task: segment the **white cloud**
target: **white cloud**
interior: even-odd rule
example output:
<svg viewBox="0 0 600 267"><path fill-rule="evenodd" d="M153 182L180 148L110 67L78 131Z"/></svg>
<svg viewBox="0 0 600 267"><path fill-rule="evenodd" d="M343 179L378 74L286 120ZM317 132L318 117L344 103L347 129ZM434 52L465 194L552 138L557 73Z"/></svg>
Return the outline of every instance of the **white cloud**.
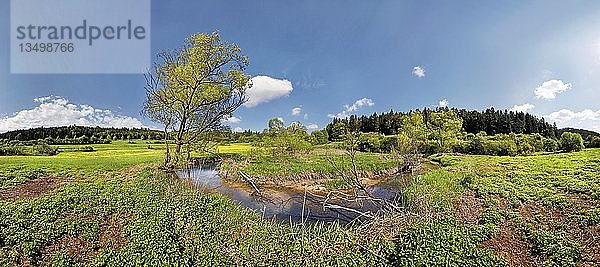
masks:
<svg viewBox="0 0 600 267"><path fill-rule="evenodd" d="M242 120L241 119L234 116L231 116L225 119L223 119L224 122L232 124L238 123Z"/></svg>
<svg viewBox="0 0 600 267"><path fill-rule="evenodd" d="M580 128L597 131L600 131L600 110L594 111L590 109L586 109L578 112L572 111L568 109L562 109L545 116L548 121L552 122L556 122L559 127L571 127Z"/></svg>
<svg viewBox="0 0 600 267"><path fill-rule="evenodd" d="M138 128L145 127L138 119L131 117L114 114L111 110L107 110L97 109L88 105L79 105L71 103L67 99L55 96L43 97L33 99L40 105L32 109L21 110L13 115L0 118L0 132L4 132L21 129L25 129L41 127L53 127L73 125L84 126L117 127Z"/></svg>
<svg viewBox="0 0 600 267"><path fill-rule="evenodd" d="M246 107L251 108L263 103L264 103L283 97L288 96L292 92L293 88L291 81L285 80L275 79L268 76L256 76L251 79L252 83L252 87L246 91L248 97L248 101L243 105Z"/></svg>
<svg viewBox="0 0 600 267"><path fill-rule="evenodd" d="M440 100L438 104L439 107L443 108L448 107L449 103L450 102L446 99L442 99L444 100Z"/></svg>
<svg viewBox="0 0 600 267"><path fill-rule="evenodd" d="M285 123L284 119L281 117L277 117L276 119L283 123Z"/></svg>
<svg viewBox="0 0 600 267"><path fill-rule="evenodd" d="M302 110L300 107L296 107L292 109L291 112L292 115L297 116L301 114Z"/></svg>
<svg viewBox="0 0 600 267"><path fill-rule="evenodd" d="M319 129L319 126L316 124L313 123L309 124L306 126L307 130L311 131Z"/></svg>
<svg viewBox="0 0 600 267"><path fill-rule="evenodd" d="M234 132L243 132L244 131L243 128L239 127L236 127L234 130Z"/></svg>
<svg viewBox="0 0 600 267"><path fill-rule="evenodd" d="M331 114L328 114L328 117L333 118L345 118L362 107L365 106L372 106L375 104L372 99L367 98L363 98L356 101L351 105L344 105L345 109L341 112L335 115Z"/></svg>
<svg viewBox="0 0 600 267"><path fill-rule="evenodd" d="M307 113L305 113L303 117L305 120L309 118L307 117L309 117Z"/></svg>
<svg viewBox="0 0 600 267"><path fill-rule="evenodd" d="M526 112L536 107L535 106L535 105L527 103L520 105L514 105L510 110L510 111L517 112Z"/></svg>
<svg viewBox="0 0 600 267"><path fill-rule="evenodd" d="M415 66L412 71L412 74L415 76L420 78L425 77L425 69L423 67L419 66Z"/></svg>
<svg viewBox="0 0 600 267"><path fill-rule="evenodd" d="M565 83L561 80L549 80L543 83L534 90L534 94L535 94L537 98L550 99L555 99L557 94L559 94L571 88L573 84L569 83Z"/></svg>

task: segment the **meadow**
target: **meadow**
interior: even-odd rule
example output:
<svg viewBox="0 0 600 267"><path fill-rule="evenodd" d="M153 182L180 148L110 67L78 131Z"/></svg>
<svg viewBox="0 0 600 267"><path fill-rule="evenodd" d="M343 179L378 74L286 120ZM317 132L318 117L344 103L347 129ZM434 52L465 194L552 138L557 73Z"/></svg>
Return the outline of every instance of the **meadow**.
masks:
<svg viewBox="0 0 600 267"><path fill-rule="evenodd" d="M1 193L26 185L43 176L54 177L59 187L35 196L3 198L0 204L0 266L42 265L70 266L200 265L307 266L335 265L346 266L432 266L507 266L593 266L600 263L598 235L600 231L600 149L587 149L580 152L511 157L439 154L427 158L437 167L414 177L401 189L406 212L388 214L371 224L342 226L336 223L290 224L267 220L221 195L198 190L158 170L163 154L161 146L138 140L134 142L116 141L112 144L93 145L94 152L78 152L78 146L60 146L62 152L55 156L0 156ZM326 165L322 153L279 159L256 159L244 167L254 175L273 172L287 175L306 171L311 166ZM366 152L358 158L364 169L378 170L394 166L381 155ZM218 153L249 155L254 148L246 143L218 147Z"/></svg>

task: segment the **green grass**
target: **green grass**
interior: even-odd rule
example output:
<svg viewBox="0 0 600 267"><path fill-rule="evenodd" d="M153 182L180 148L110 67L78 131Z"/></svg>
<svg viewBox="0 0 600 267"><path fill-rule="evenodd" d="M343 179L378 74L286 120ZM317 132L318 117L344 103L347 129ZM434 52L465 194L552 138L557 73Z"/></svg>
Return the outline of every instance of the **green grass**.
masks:
<svg viewBox="0 0 600 267"><path fill-rule="evenodd" d="M517 203L529 201L539 201L545 205L550 206L554 205L561 206L569 205L574 200L567 197L568 196L583 200L600 200L600 149L590 149L575 153L567 153L522 157L492 157L488 156L446 157L442 161L453 169L474 173L478 177L469 186L481 196L490 195L500 195Z"/></svg>
<svg viewBox="0 0 600 267"><path fill-rule="evenodd" d="M36 177L42 173L55 176L76 177L106 175L114 172L123 170L137 164L157 163L161 161L164 156L161 145L151 145L138 141L134 144L130 144L126 141L116 141L112 144L103 144L91 145L96 150L92 152L68 152L80 147L79 145L62 145L57 147L66 150L54 156L8 156L0 157L0 188L6 188L26 181Z"/></svg>
<svg viewBox="0 0 600 267"><path fill-rule="evenodd" d="M84 263L91 266L183 265L188 266L240 265L265 266L375 265L380 261L391 244L386 242L367 242L355 229L342 227L336 224L327 225L319 224L304 227L283 225L259 219L258 215L238 206L232 201L219 195L207 194L174 181L167 175L149 170L143 170L134 178L117 177L82 181L71 183L54 194L34 200L0 203L0 266L53 263ZM126 242L119 250L111 246L101 237L108 230L104 224L110 216L116 216L123 227L119 234ZM82 240L78 243L56 249L51 253L45 252L65 239L70 240Z"/></svg>
<svg viewBox="0 0 600 267"><path fill-rule="evenodd" d="M87 152L79 151L82 145L57 145L62 152L54 156L0 156L0 189L20 184L44 174L55 176L82 178L80 177L106 176L118 171L122 171L134 165L154 163L161 163L164 158L163 144L149 144L142 140L132 141L115 141L111 144L84 145L94 147L94 152ZM217 152L225 154L248 153L252 147L247 144L232 144L217 147Z"/></svg>
<svg viewBox="0 0 600 267"><path fill-rule="evenodd" d="M238 154L245 155L249 153L254 149L256 148L251 145L252 144L244 143L237 143L233 144L225 145L217 147L217 153L226 154Z"/></svg>
<svg viewBox="0 0 600 267"><path fill-rule="evenodd" d="M426 203L431 206L439 206L437 199L446 204L444 197L450 197L460 190L461 184L474 191L486 208L479 218L479 223L504 224L522 234L522 239L530 243L533 249L531 253L540 257L546 266L575 266L587 258L593 257L598 252L591 247L582 246L580 242L585 242L586 235L592 234L599 221L598 210L600 206L600 149L587 149L582 152L549 154L521 157L467 156L437 156L432 159L444 166L441 171L456 179L451 179L435 172L431 172L433 182L428 180L415 182L409 188L417 187L415 197L431 194L434 201ZM461 181L459 174L467 175Z"/></svg>
<svg viewBox="0 0 600 267"><path fill-rule="evenodd" d="M275 156L267 155L252 157L249 164L242 170L251 175L261 177L268 177L283 178L291 176L307 174L320 174L331 177L335 177L339 175L339 170L347 174L352 170L352 166L350 157L346 155L334 154L329 155L318 152L313 152L308 154L296 156L292 155L279 155ZM397 163L385 155L374 153L357 153L356 158L356 167L359 172L364 172L375 173L384 172L397 166ZM331 164L330 160L335 163Z"/></svg>
<svg viewBox="0 0 600 267"><path fill-rule="evenodd" d="M304 227L281 224L261 219L258 215L217 194L208 194L182 184L167 175L147 168L163 160L161 145L137 142L116 141L106 145L93 145L95 152L75 151L81 146L60 146L63 152L55 156L20 156L0 157L0 190L18 184L43 174L79 178L69 180L54 193L36 199L0 202L0 266L33 264L112 266L159 265L187 265L314 266L330 265L347 266L377 266L389 264L397 266L464 265L501 266L506 262L481 246L482 242L500 234L502 229L511 228L533 249L529 252L547 265L570 266L580 264L594 252L581 243L587 232L599 228L600 186L600 149L588 149L581 152L512 157L443 155L431 157L442 167L414 177L402 191L411 211L435 219L402 226L394 241L373 235L368 228L347 227L334 224L315 224ZM300 156L255 156L259 151L247 144L234 144L218 148L221 154L241 154L250 159L250 164L242 166L252 176L283 177L311 173L331 175L326 187L332 189L346 186L342 180L336 179L337 171L327 159L332 159L341 170L348 172L351 167L348 156L320 151ZM475 224L468 227L449 217L457 198L472 190L483 207ZM381 154L358 153L357 166L360 172L383 172L397 166L393 160ZM147 166L130 176L122 172L134 165ZM107 225L111 218L117 218L119 231ZM121 238L106 239L107 230L118 233ZM76 244L81 248L71 249L64 244Z"/></svg>
<svg viewBox="0 0 600 267"><path fill-rule="evenodd" d="M463 185L467 180L472 179L471 174L459 172L451 172L445 169L438 170L434 170L423 175L419 175L414 177L412 182L403 191L405 196L408 200L408 202L412 209L423 210L444 211L450 208L452 200L462 193L464 189Z"/></svg>

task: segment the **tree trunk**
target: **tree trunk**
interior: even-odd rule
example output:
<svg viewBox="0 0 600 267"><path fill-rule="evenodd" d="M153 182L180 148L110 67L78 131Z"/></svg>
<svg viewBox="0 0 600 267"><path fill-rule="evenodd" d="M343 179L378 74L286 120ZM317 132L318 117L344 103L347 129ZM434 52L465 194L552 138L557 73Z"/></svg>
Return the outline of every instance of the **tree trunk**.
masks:
<svg viewBox="0 0 600 267"><path fill-rule="evenodd" d="M164 141L166 150L165 153L165 160L163 166L165 169L169 169L170 168L169 164L171 159L170 158L170 154L168 140L168 125L165 125L164 132Z"/></svg>

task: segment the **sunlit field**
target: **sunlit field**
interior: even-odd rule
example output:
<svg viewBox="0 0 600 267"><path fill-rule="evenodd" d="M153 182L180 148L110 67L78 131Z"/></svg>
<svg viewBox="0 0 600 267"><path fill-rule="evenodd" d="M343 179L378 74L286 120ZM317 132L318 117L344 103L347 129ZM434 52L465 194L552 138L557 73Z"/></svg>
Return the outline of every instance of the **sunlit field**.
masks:
<svg viewBox="0 0 600 267"><path fill-rule="evenodd" d="M139 140L134 142L120 141L104 145L93 145L95 152L76 152L81 146L59 146L62 152L55 156L0 156L0 174L3 190L9 190L43 175L58 178L59 187L34 198L12 198L1 201L0 256L2 265L129 265L160 263L172 265L310 265L378 265L386 262L393 265L432 265L439 261L456 264L492 266L516 265L528 263L562 266L588 265L598 260L599 243L592 238L600 229L600 160L600 149L587 149L580 152L511 157L437 154L428 158L436 167L414 177L401 191L408 214L388 230L320 223L301 226L266 220L224 196L195 189L172 178L156 168L163 158L162 146ZM290 174L290 167L314 166L324 165L326 161L314 155L297 155L275 161L268 156L247 166L255 174ZM359 157L360 164L383 169L392 166L376 154L364 154ZM233 144L217 148L219 153L247 155L254 148L248 144ZM372 234L381 230L386 234Z"/></svg>

